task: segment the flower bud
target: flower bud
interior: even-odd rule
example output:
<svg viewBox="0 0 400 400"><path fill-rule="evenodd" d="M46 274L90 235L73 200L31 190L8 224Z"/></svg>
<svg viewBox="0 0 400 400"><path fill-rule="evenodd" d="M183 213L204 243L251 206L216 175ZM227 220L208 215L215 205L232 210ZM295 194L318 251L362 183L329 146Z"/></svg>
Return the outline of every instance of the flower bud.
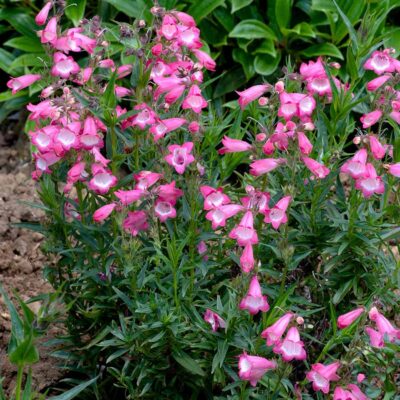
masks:
<svg viewBox="0 0 400 400"><path fill-rule="evenodd" d="M263 96L264 97L261 97L258 99L258 103L260 106L264 106L268 104L269 100L268 98Z"/></svg>
<svg viewBox="0 0 400 400"><path fill-rule="evenodd" d="M280 94L281 93L285 90L285 86L283 81L278 81L275 85L275 91Z"/></svg>
<svg viewBox="0 0 400 400"><path fill-rule="evenodd" d="M266 138L266 134L264 133L260 133L256 135L256 141L259 142L263 142Z"/></svg>

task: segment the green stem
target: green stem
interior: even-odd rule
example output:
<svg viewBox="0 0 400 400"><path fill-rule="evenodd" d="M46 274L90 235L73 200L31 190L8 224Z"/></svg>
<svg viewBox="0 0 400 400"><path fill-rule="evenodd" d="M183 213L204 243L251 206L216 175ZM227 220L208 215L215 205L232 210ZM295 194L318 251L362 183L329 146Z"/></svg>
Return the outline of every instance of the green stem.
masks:
<svg viewBox="0 0 400 400"><path fill-rule="evenodd" d="M15 396L16 400L21 400L22 381L23 375L24 366L22 365L18 365L17 377L16 388L16 392Z"/></svg>
<svg viewBox="0 0 400 400"><path fill-rule="evenodd" d="M115 158L117 154L117 145L118 145L117 141L117 137L114 124L112 124L110 128L111 140L111 148L112 160L111 167L113 175L115 175L117 170L117 167Z"/></svg>

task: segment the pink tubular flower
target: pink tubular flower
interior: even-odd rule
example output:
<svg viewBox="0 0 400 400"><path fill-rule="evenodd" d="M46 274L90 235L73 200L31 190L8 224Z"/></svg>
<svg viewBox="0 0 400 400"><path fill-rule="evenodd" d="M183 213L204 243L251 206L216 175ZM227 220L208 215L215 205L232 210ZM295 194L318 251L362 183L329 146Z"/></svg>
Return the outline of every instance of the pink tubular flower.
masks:
<svg viewBox="0 0 400 400"><path fill-rule="evenodd" d="M18 77L10 79L7 83L7 87L11 89L12 89L12 93L13 95L19 91L29 86L40 79L41 79L41 75L37 74L29 74Z"/></svg>
<svg viewBox="0 0 400 400"><path fill-rule="evenodd" d="M369 312L369 316L370 320L375 322L377 326L378 330L381 335L387 335L389 340L392 342L396 339L400 339L400 329L398 329L394 327L393 326L388 319L387 319L378 311L376 307L372 307L370 311Z"/></svg>
<svg viewBox="0 0 400 400"><path fill-rule="evenodd" d="M242 311L243 310L247 309L251 315L255 315L260 311L265 312L269 310L269 305L267 299L267 297L262 295L262 290L256 275L251 279L249 289L246 296L241 300L239 307Z"/></svg>
<svg viewBox="0 0 400 400"><path fill-rule="evenodd" d="M145 192L139 189L134 189L132 190L118 190L114 192L115 195L120 201L123 205L129 205L137 201L143 197L144 195L145 197Z"/></svg>
<svg viewBox="0 0 400 400"><path fill-rule="evenodd" d="M355 400L369 400L369 399L360 389L357 385L353 384L348 384L348 389L350 389L352 395Z"/></svg>
<svg viewBox="0 0 400 400"><path fill-rule="evenodd" d="M208 104L206 100L202 97L200 88L196 85L194 85L190 87L188 94L184 100L182 104L182 109L191 109L196 113L200 113L202 109L207 107Z"/></svg>
<svg viewBox="0 0 400 400"><path fill-rule="evenodd" d="M116 177L112 175L110 171L107 170L102 167L100 167L94 174L93 178L89 182L88 186L90 190L92 190L98 194L107 194L111 187L116 185L118 181ZM93 171L93 165L92 168Z"/></svg>
<svg viewBox="0 0 400 400"><path fill-rule="evenodd" d="M215 61L206 53L203 51L194 49L193 52L193 53L201 65L203 65L206 69L211 71L215 71L216 65Z"/></svg>
<svg viewBox="0 0 400 400"><path fill-rule="evenodd" d="M229 238L236 240L239 246L246 246L248 243L253 244L258 244L258 238L257 233L253 226L253 215L251 211L247 211L242 218L241 222L231 230L229 234Z"/></svg>
<svg viewBox="0 0 400 400"><path fill-rule="evenodd" d="M206 219L212 222L212 229L216 229L220 226L226 226L226 220L237 214L239 212L243 210L243 208L241 205L231 204L226 204L228 205L223 205L216 208L211 209L206 215Z"/></svg>
<svg viewBox="0 0 400 400"><path fill-rule="evenodd" d="M334 391L333 398L333 400L356 400L356 399L352 394L350 391L346 390L339 386L337 386Z"/></svg>
<svg viewBox="0 0 400 400"><path fill-rule="evenodd" d="M395 72L395 65L393 61L392 57L390 57L387 50L385 51L374 51L371 56L364 65L365 70L373 70L376 74L380 75L386 72Z"/></svg>
<svg viewBox="0 0 400 400"><path fill-rule="evenodd" d="M400 162L398 163L389 165L389 169L388 170L390 174L396 177L400 177Z"/></svg>
<svg viewBox="0 0 400 400"><path fill-rule="evenodd" d="M300 151L303 155L309 155L312 151L313 147L311 143L307 137L304 133L305 132L298 132L297 134L298 144Z"/></svg>
<svg viewBox="0 0 400 400"><path fill-rule="evenodd" d="M265 217L264 222L271 223L274 229L278 229L281 224L287 222L288 220L286 213L289 204L292 199L291 196L285 196L277 202L275 206L270 209L266 209L264 212Z"/></svg>
<svg viewBox="0 0 400 400"><path fill-rule="evenodd" d="M363 129L366 129L370 127L380 120L383 114L382 111L378 110L376 110L369 113L363 115L360 119L360 120L362 123Z"/></svg>
<svg viewBox="0 0 400 400"><path fill-rule="evenodd" d="M123 228L127 231L133 236L137 236L139 232L143 231L148 229L149 227L147 220L147 216L145 212L141 210L139 211L128 212L127 216L123 222Z"/></svg>
<svg viewBox="0 0 400 400"><path fill-rule="evenodd" d="M198 122L194 121L192 122L188 125L188 128L189 132L193 134L199 132L200 128L200 126Z"/></svg>
<svg viewBox="0 0 400 400"><path fill-rule="evenodd" d="M136 126L143 130L145 129L147 125L151 125L155 123L156 119L156 115L154 111L148 106L144 103L135 106L133 110L142 110L132 118L132 122L131 124L132 126Z"/></svg>
<svg viewBox="0 0 400 400"><path fill-rule="evenodd" d="M370 339L370 344L372 347L379 348L383 348L384 346L384 341L383 334L382 334L378 331L377 331L370 327L366 327L365 330Z"/></svg>
<svg viewBox="0 0 400 400"><path fill-rule="evenodd" d="M257 356L250 356L245 352L240 355L238 365L239 371L238 375L242 380L250 382L251 386L256 386L258 382L268 370L277 368L277 365L275 361L271 361L265 358Z"/></svg>
<svg viewBox="0 0 400 400"><path fill-rule="evenodd" d="M219 154L231 153L240 152L251 150L252 146L252 145L244 141L236 139L233 139L226 136L225 135L223 140L222 138L222 143L224 147L219 150L218 151Z"/></svg>
<svg viewBox="0 0 400 400"><path fill-rule="evenodd" d="M361 150L357 151L354 156L345 162L340 169L341 172L349 174L352 178L357 179L361 177L365 174L366 170L366 163L368 155L366 148Z"/></svg>
<svg viewBox="0 0 400 400"><path fill-rule="evenodd" d="M261 334L261 337L267 339L267 346L271 346L277 344L278 344L288 325L294 316L294 313L288 312L280 318L272 325L264 330Z"/></svg>
<svg viewBox="0 0 400 400"><path fill-rule="evenodd" d="M250 174L256 176L262 175L267 173L275 169L280 165L286 162L286 160L282 158L275 159L273 158L266 158L268 159L263 159L257 160L250 164Z"/></svg>
<svg viewBox="0 0 400 400"><path fill-rule="evenodd" d="M226 323L218 314L214 312L209 309L207 309L203 317L205 321L211 325L212 331L217 331L217 329L222 328L224 329L226 327Z"/></svg>
<svg viewBox="0 0 400 400"><path fill-rule="evenodd" d="M365 379L366 378L365 374L361 373L360 373L358 374L357 375L357 381L358 383L362 383Z"/></svg>
<svg viewBox="0 0 400 400"><path fill-rule="evenodd" d="M245 90L240 92L239 91L235 92L239 95L239 99L238 102L242 110L243 109L247 106L246 105L262 96L268 89L270 85L263 84L265 85L256 85L249 88Z"/></svg>
<svg viewBox="0 0 400 400"><path fill-rule="evenodd" d="M337 324L338 328L341 329L345 328L350 325L365 311L365 307L360 307L338 317Z"/></svg>
<svg viewBox="0 0 400 400"><path fill-rule="evenodd" d="M335 373L340 366L340 362L338 361L328 365L324 365L320 363L314 364L311 367L311 371L307 372L306 378L313 383L313 389L316 391L321 391L325 394L329 394L330 385L330 381L336 381L341 378Z"/></svg>
<svg viewBox="0 0 400 400"><path fill-rule="evenodd" d="M379 194L383 194L385 190L385 187L381 177L377 175L375 168L372 164L368 163L366 166L366 171L363 176L356 180L355 188L361 190L365 198L371 197L374 193Z"/></svg>
<svg viewBox="0 0 400 400"><path fill-rule="evenodd" d="M322 164L319 163L313 159L309 158L310 157L303 156L302 159L305 165L312 173L316 178L322 179L326 177L330 172L330 170Z"/></svg>
<svg viewBox="0 0 400 400"><path fill-rule="evenodd" d="M179 128L187 122L186 119L182 118L171 118L167 119L161 120L159 122L151 126L151 127L149 131L153 134L154 137L154 141L157 141L166 135L166 134Z"/></svg>
<svg viewBox="0 0 400 400"><path fill-rule="evenodd" d="M367 90L370 91L375 91L388 81L391 77L391 75L384 75L371 80L366 86Z"/></svg>
<svg viewBox="0 0 400 400"><path fill-rule="evenodd" d="M306 352L304 348L304 343L300 339L299 330L295 327L291 327L288 331L285 338L277 343L274 347L273 351L278 354L282 354L282 359L286 362L292 361L293 359L300 360L305 360L307 357Z"/></svg>
<svg viewBox="0 0 400 400"><path fill-rule="evenodd" d="M169 154L164 158L169 165L173 166L178 174L184 174L186 167L190 164L195 160L191 152L193 148L193 142L185 142L182 146L176 145L172 145L168 146Z"/></svg>
<svg viewBox="0 0 400 400"><path fill-rule="evenodd" d="M154 210L156 215L159 219L161 222L165 222L167 219L176 217L176 210L173 205L169 202L160 200L161 199L157 199L156 201Z"/></svg>
<svg viewBox="0 0 400 400"><path fill-rule="evenodd" d="M141 191L145 191L148 189L158 181L162 176L162 174L156 173L149 171L142 171L137 174L133 175L136 182L136 184L135 188L141 190Z"/></svg>
<svg viewBox="0 0 400 400"><path fill-rule="evenodd" d="M36 24L40 26L45 24L48 17L49 12L52 6L52 2L50 1L45 4L45 5L36 16L35 19Z"/></svg>
<svg viewBox="0 0 400 400"><path fill-rule="evenodd" d="M200 191L204 199L204 203L203 210L211 210L219 207L226 204L230 203L230 199L227 195L223 193L223 189L219 188L215 189L209 186L201 186Z"/></svg>
<svg viewBox="0 0 400 400"><path fill-rule="evenodd" d="M94 212L93 216L93 220L96 222L100 222L106 219L112 212L115 209L116 205L115 203L110 203L112 204L107 204L101 207Z"/></svg>
<svg viewBox="0 0 400 400"><path fill-rule="evenodd" d="M379 141L375 136L371 135L369 135L369 139L370 149L372 154L374 158L378 160L382 159L385 155L386 153L386 149Z"/></svg>
<svg viewBox="0 0 400 400"><path fill-rule="evenodd" d="M255 262L253 252L253 247L251 243L247 243L244 249L240 258L240 265L243 272L248 273L252 270L254 269Z"/></svg>
<svg viewBox="0 0 400 400"><path fill-rule="evenodd" d="M71 56L67 56L64 54L57 51L54 55L54 64L51 70L51 74L54 76L60 76L61 78L68 79L71 74L76 74L80 72L80 68L78 64L74 60Z"/></svg>
<svg viewBox="0 0 400 400"><path fill-rule="evenodd" d="M178 198L183 196L183 191L175 187L175 181L172 181L171 183L163 185L160 185L156 190L159 199L163 201L168 202L175 206L176 203Z"/></svg>
<svg viewBox="0 0 400 400"><path fill-rule="evenodd" d="M44 30L38 32L41 38L41 43L49 43L53 45L55 45L55 44L57 40L57 19L56 17L52 17L49 21Z"/></svg>

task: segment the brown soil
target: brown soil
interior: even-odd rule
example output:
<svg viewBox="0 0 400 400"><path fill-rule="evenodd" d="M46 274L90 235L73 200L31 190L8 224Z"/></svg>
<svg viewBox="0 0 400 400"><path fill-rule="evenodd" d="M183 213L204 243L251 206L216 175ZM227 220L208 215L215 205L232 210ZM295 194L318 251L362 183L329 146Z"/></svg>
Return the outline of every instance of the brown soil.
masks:
<svg viewBox="0 0 400 400"><path fill-rule="evenodd" d="M45 282L42 276L42 268L46 262L46 258L40 251L42 236L38 233L11 226L16 223L38 221L43 217L43 212L39 209L30 207L20 201L37 202L38 198L35 192L35 184L30 177L32 166L29 154L29 146L21 138L14 142L15 137L7 132L0 133L0 281L10 297L14 299L13 290L17 291L24 301L41 293L51 292L51 286ZM8 394L15 388L16 368L8 362L6 352L11 324L9 313L2 298L0 296L0 378L3 378L3 387ZM34 389L39 391L57 381L62 376L56 367L57 361L49 355L49 349L40 345L40 361L32 367ZM36 314L41 304L37 302L29 305ZM43 340L54 335L53 329Z"/></svg>

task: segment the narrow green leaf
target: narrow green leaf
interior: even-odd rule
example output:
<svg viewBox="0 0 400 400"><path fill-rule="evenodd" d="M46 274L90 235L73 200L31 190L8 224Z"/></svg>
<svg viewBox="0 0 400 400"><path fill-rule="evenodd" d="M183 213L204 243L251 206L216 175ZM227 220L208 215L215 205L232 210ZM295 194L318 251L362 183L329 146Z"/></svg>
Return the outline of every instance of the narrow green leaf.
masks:
<svg viewBox="0 0 400 400"><path fill-rule="evenodd" d="M332 0L339 14L347 28L352 42L356 49L359 47L358 38L357 39L357 34L353 26L353 25L348 18L341 9L337 3L336 0Z"/></svg>
<svg viewBox="0 0 400 400"><path fill-rule="evenodd" d="M152 16L146 3L142 0L129 1L113 0L104 0L110 4L118 10L130 17L138 19L143 19L147 22L150 22L152 20Z"/></svg>
<svg viewBox="0 0 400 400"><path fill-rule="evenodd" d="M1 48L0 49L0 69L8 73L9 73L11 64L14 58L12 54L5 50Z"/></svg>
<svg viewBox="0 0 400 400"><path fill-rule="evenodd" d="M280 62L281 54L279 53L278 52L276 58L266 54L264 55L257 55L254 61L254 67L256 72L262 75L270 75L275 72Z"/></svg>
<svg viewBox="0 0 400 400"><path fill-rule="evenodd" d="M307 57L328 56L338 58L343 60L344 58L341 52L334 44L330 43L320 43L322 44L317 44L309 47L301 52L301 54Z"/></svg>
<svg viewBox="0 0 400 400"><path fill-rule="evenodd" d="M196 375L205 376L205 373L198 364L195 360L186 353L181 350L175 350L172 354L173 358L182 366L189 372L190 372Z"/></svg>
<svg viewBox="0 0 400 400"><path fill-rule="evenodd" d="M198 23L204 18L209 15L213 12L213 10L222 5L224 5L225 1L226 0L203 0L199 1L195 1L188 11L187 11L196 21Z"/></svg>
<svg viewBox="0 0 400 400"><path fill-rule="evenodd" d="M290 0L279 0L275 2L275 15L276 21L280 29L286 28L289 26L292 12L292 1Z"/></svg>
<svg viewBox="0 0 400 400"><path fill-rule="evenodd" d="M22 37L16 37L9 40L3 43L5 44L2 45L22 50L28 52L39 52L37 53L43 52L43 47L38 38L29 37L25 36L20 36Z"/></svg>
<svg viewBox="0 0 400 400"><path fill-rule="evenodd" d="M75 26L78 26L80 21L84 17L86 5L86 0L67 0L67 5L65 9L65 13L68 18L72 21Z"/></svg>
<svg viewBox="0 0 400 400"><path fill-rule="evenodd" d="M245 7L253 2L253 0L231 0L232 5L231 10L231 12L232 14L241 9Z"/></svg>
<svg viewBox="0 0 400 400"><path fill-rule="evenodd" d="M70 400L74 398L84 390L95 382L96 382L97 378L98 377L96 377L73 388L67 391L60 395L51 397L47 400Z"/></svg>

